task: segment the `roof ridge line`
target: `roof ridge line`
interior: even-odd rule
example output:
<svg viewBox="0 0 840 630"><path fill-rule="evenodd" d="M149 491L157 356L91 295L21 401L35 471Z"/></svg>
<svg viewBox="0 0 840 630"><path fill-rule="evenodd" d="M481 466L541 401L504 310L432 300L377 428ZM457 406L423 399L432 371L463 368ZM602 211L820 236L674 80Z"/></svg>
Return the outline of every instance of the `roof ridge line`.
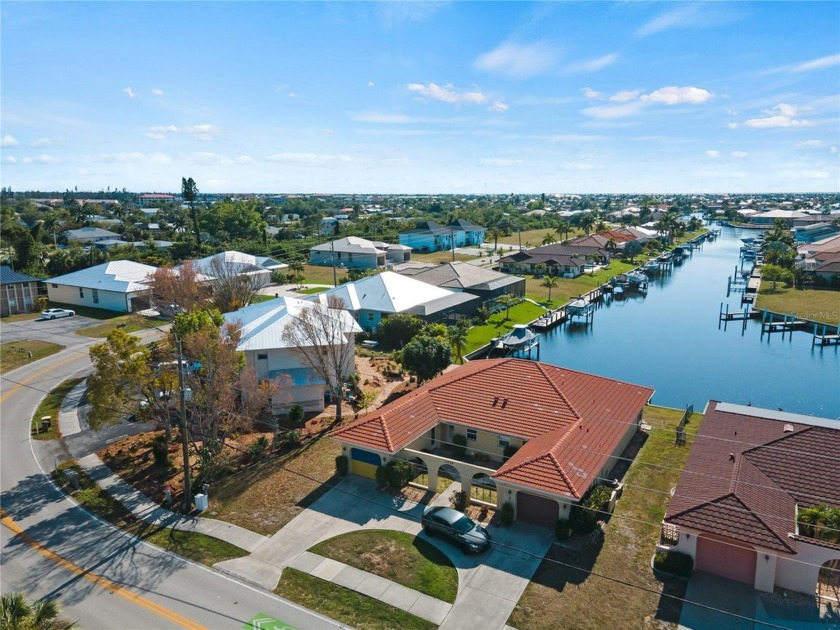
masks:
<svg viewBox="0 0 840 630"><path fill-rule="evenodd" d="M549 456L555 464L561 476L571 490L576 498L580 499L582 495L579 491L576 486L566 474L564 469L554 454L553 449L548 452Z"/></svg>
<svg viewBox="0 0 840 630"><path fill-rule="evenodd" d="M806 425L800 430L795 430L791 432L785 433L781 436L764 443L756 445L749 449L742 451L741 454L744 454L754 452L762 448L775 444L780 441L785 440L797 435L808 432L813 429L820 428L814 425ZM794 422L785 422L785 424L798 424Z"/></svg>
<svg viewBox="0 0 840 630"><path fill-rule="evenodd" d="M541 363L537 362L535 364L540 371L563 401L571 411L575 418L579 421L583 419L579 412L574 408L569 400L562 392L558 386L548 374Z"/></svg>

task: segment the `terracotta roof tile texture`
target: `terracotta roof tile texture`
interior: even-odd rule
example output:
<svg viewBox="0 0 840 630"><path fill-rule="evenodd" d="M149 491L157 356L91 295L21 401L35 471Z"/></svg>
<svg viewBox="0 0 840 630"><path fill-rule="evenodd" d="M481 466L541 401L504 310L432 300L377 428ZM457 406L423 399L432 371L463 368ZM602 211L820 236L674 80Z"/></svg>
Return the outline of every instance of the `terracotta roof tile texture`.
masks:
<svg viewBox="0 0 840 630"><path fill-rule="evenodd" d="M639 413L653 394L653 389L537 362L518 359L494 359L473 361L433 380L413 392L334 432L334 438L394 454L442 421L525 440L526 444L494 475L519 484L579 498L592 484L628 430L633 430Z"/></svg>
<svg viewBox="0 0 840 630"><path fill-rule="evenodd" d="M716 402L711 401L664 519L668 522L726 536L733 539L772 549L795 553L795 542L787 535L794 532L796 503L802 508L821 503L840 507L840 466L837 461L840 450L840 430L754 416L718 411Z"/></svg>

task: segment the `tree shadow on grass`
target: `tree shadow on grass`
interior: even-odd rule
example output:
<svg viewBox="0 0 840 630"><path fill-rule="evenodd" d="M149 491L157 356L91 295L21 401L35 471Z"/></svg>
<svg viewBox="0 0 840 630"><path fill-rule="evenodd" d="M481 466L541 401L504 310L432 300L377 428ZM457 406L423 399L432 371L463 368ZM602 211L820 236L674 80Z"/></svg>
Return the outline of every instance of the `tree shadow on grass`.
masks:
<svg viewBox="0 0 840 630"><path fill-rule="evenodd" d="M561 592L569 585L579 586L587 580L602 548L604 540L604 536L599 536L593 543L584 549L580 550L567 549L557 545L553 545L540 565L532 579L533 582Z"/></svg>
<svg viewBox="0 0 840 630"><path fill-rule="evenodd" d="M682 610L683 600L685 596L687 585L687 581L668 577L661 578L662 584L662 589L655 614L656 619L667 623L678 624Z"/></svg>

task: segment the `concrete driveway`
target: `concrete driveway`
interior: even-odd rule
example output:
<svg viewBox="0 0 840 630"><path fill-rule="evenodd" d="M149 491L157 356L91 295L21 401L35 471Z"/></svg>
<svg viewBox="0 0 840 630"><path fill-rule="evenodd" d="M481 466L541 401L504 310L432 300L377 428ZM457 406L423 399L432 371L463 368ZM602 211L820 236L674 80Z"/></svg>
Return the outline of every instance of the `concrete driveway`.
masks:
<svg viewBox="0 0 840 630"><path fill-rule="evenodd" d="M40 318L10 322L0 322L0 336L4 342L32 339L36 339L59 344L65 347L70 347L90 343L91 339L74 334L76 330L92 326L103 322L87 317L77 315L72 317L66 317L53 320L47 320Z"/></svg>
<svg viewBox="0 0 840 630"><path fill-rule="evenodd" d="M351 476L316 501L249 556L219 563L217 567L269 589L275 588L283 568L292 564L314 544L341 534L362 529L390 529L420 536L437 547L450 558L457 570L459 578L459 591L455 602L441 624L441 628L481 628L489 630L503 628L510 614L553 541L553 531L524 524L517 524L510 528L490 527L494 545L490 552L468 557L453 545L438 538L429 538L422 532L419 520L427 504L400 500L377 490L374 481Z"/></svg>

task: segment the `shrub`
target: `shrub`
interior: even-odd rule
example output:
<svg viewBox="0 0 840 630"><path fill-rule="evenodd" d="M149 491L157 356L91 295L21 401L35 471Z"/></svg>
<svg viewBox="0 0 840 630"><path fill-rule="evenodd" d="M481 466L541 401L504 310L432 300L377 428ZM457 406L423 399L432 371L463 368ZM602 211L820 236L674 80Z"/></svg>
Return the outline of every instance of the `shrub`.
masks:
<svg viewBox="0 0 840 630"><path fill-rule="evenodd" d="M295 426L300 426L303 424L304 416L304 408L300 404L294 403L289 409L288 416L289 422Z"/></svg>
<svg viewBox="0 0 840 630"><path fill-rule="evenodd" d="M375 475L377 483L379 487L385 487L389 485L389 471L386 465L382 465L377 467Z"/></svg>
<svg viewBox="0 0 840 630"><path fill-rule="evenodd" d="M336 471L337 475L343 477L347 475L349 470L349 462L347 456L343 455L340 455L335 458L336 467Z"/></svg>
<svg viewBox="0 0 840 630"><path fill-rule="evenodd" d="M560 541L567 539L571 534L570 522L569 519L558 519L556 523L555 529L556 539Z"/></svg>
<svg viewBox="0 0 840 630"><path fill-rule="evenodd" d="M508 501L502 505L501 514L501 521L503 525L511 525L514 520L514 507L512 503Z"/></svg>
<svg viewBox="0 0 840 630"><path fill-rule="evenodd" d="M389 487L395 489L400 489L409 483L414 477L415 473L414 466L409 462L401 460L391 460L386 464L377 468L376 475L376 479L379 485L383 487Z"/></svg>
<svg viewBox="0 0 840 630"><path fill-rule="evenodd" d="M285 439L288 444L293 447L300 445L300 433L296 430L290 430L285 435Z"/></svg>
<svg viewBox="0 0 840 630"><path fill-rule="evenodd" d="M659 552L654 555L654 567L658 570L682 577L689 577L693 569L693 559L689 555L679 552L672 551L668 552Z"/></svg>
<svg viewBox="0 0 840 630"><path fill-rule="evenodd" d="M453 508L460 511L465 511L469 502L469 496L467 492L463 491L457 491L452 494L451 499L451 503Z"/></svg>
<svg viewBox="0 0 840 630"><path fill-rule="evenodd" d="M154 461L154 465L159 468L167 468L169 465L169 446L165 436L159 436L153 441L151 449L153 454Z"/></svg>
<svg viewBox="0 0 840 630"><path fill-rule="evenodd" d="M607 512L611 491L607 486L599 485L591 489L590 491L579 504L572 507L569 520L569 523L573 531L584 534L594 531L597 526L597 521Z"/></svg>
<svg viewBox="0 0 840 630"><path fill-rule="evenodd" d="M464 456L466 452L466 448L467 440L465 436L461 434L455 434L453 437L453 444L455 445L455 449L456 453L460 456Z"/></svg>
<svg viewBox="0 0 840 630"><path fill-rule="evenodd" d="M259 461L265 458L269 444L268 438L261 436L255 442L250 445L246 451L246 456L252 461Z"/></svg>

